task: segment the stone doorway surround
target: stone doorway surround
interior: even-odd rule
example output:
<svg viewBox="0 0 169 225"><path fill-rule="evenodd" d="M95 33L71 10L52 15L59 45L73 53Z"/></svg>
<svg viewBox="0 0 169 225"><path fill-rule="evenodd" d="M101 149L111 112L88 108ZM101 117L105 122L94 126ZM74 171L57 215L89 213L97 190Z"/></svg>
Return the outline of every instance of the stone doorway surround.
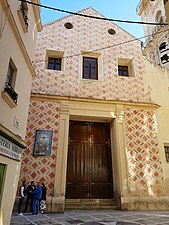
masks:
<svg viewBox="0 0 169 225"><path fill-rule="evenodd" d="M114 179L114 194L116 203L120 207L121 202L120 201L120 196L128 196L128 185L127 181L128 175L128 168L126 155L125 150L124 118L124 110L122 104L112 104L112 102L104 101L85 100L79 99L72 99L70 100L61 100L60 122L59 129L58 147L57 156L55 177L54 188L55 192L51 203L51 211L63 212L65 207L66 176L67 164L68 143L69 125L69 120L96 122L103 122L110 123L111 148L112 162L113 167L112 171Z"/></svg>
<svg viewBox="0 0 169 225"><path fill-rule="evenodd" d="M66 179L68 145L69 123L70 120L82 121L103 122L110 123L110 126L112 162L113 166L112 170L114 183L113 185L115 200L119 209L126 210L147 210L168 209L169 198L166 192L167 187L165 183L165 176L161 159L161 150L159 146L161 143L161 139L158 139L157 120L159 105L152 103L126 102L98 100L77 98L41 95L37 94L32 94L33 103L37 101L48 103L59 104L59 122L57 137L57 147L54 175L54 179L52 179L54 186L52 196L48 196L48 210L55 212L64 212L65 208L65 201ZM148 156L151 161L141 160ZM144 137L149 137L146 144ZM147 133L145 133L145 121L146 125ZM135 138L135 142L131 137ZM133 158L137 159L133 162ZM148 167L148 171L144 170Z"/></svg>

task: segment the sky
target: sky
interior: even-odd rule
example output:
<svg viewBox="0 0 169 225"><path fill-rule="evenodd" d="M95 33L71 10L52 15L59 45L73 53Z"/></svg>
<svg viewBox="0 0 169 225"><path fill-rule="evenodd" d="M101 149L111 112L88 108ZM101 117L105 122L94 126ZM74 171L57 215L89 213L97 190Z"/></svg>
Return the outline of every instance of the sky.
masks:
<svg viewBox="0 0 169 225"><path fill-rule="evenodd" d="M63 9L68 11L77 12L82 10L91 6L93 8L107 18L125 20L139 21L141 20L139 16L137 16L136 12L136 8L139 3L139 0L41 0L41 4L44 5L57 8L59 9ZM68 14L59 12L52 10L41 8L41 16L42 24L45 24L63 17L70 15ZM134 37L139 38L144 36L143 25L135 24L119 23L115 23L119 26L134 36Z"/></svg>

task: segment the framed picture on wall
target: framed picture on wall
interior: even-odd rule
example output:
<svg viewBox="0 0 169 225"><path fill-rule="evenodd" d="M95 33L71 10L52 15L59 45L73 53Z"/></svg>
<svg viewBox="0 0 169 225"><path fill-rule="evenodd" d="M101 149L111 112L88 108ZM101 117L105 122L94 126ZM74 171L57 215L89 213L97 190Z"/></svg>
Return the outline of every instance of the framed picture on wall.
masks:
<svg viewBox="0 0 169 225"><path fill-rule="evenodd" d="M35 139L33 154L35 156L50 156L51 154L52 141L53 131L49 130L36 130Z"/></svg>

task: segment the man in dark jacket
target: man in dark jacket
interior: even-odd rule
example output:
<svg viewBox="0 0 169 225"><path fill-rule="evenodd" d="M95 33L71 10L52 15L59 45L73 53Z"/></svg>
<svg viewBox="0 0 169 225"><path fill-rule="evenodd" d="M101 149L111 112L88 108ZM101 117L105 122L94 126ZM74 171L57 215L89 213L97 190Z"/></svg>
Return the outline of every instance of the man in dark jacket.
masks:
<svg viewBox="0 0 169 225"><path fill-rule="evenodd" d="M27 200L26 198L25 208L24 212L27 212L27 208L28 208L29 201L31 201L31 212L33 212L33 203L32 192L35 187L34 181L31 181L31 182L30 186L29 184L26 190Z"/></svg>
<svg viewBox="0 0 169 225"><path fill-rule="evenodd" d="M38 181L37 186L32 192L33 200L33 215L37 215L39 212L39 205L42 195L42 189L40 185L40 181L39 183Z"/></svg>

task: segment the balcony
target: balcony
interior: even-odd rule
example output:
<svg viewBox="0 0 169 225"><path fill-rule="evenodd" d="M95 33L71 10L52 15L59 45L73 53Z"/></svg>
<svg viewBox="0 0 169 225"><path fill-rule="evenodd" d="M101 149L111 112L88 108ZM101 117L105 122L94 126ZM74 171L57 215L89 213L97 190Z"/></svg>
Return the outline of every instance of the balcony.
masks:
<svg viewBox="0 0 169 225"><path fill-rule="evenodd" d="M17 101L18 95L9 83L6 83L5 86L4 91L1 93L2 97L7 104L12 108L13 108L17 105Z"/></svg>

